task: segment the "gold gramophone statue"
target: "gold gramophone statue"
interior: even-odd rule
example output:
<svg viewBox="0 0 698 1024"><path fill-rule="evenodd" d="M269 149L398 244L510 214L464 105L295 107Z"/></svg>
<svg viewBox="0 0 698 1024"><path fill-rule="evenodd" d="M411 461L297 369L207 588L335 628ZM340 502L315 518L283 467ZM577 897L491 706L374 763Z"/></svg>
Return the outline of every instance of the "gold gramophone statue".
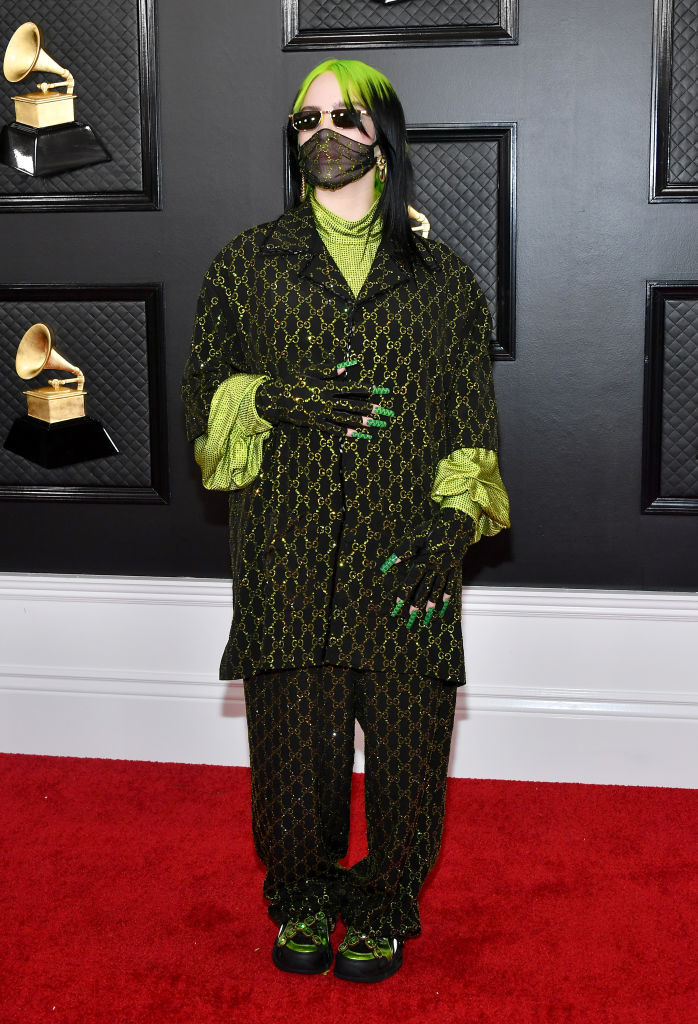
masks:
<svg viewBox="0 0 698 1024"><path fill-rule="evenodd" d="M36 323L27 330L20 341L15 358L15 365L18 376L25 380L32 379L44 370L58 370L73 373L74 377L49 379L48 385L23 392L27 397L27 414L15 421L4 444L6 449L46 468L52 468L116 454L118 450L102 425L85 415L85 376L80 369L69 362L55 349L53 328L44 323Z"/></svg>
<svg viewBox="0 0 698 1024"><path fill-rule="evenodd" d="M430 223L426 215L416 209L412 206L408 204L408 219L417 222L412 227L412 231L419 234L424 238L428 238L431 227Z"/></svg>
<svg viewBox="0 0 698 1024"><path fill-rule="evenodd" d="M15 365L18 376L23 379L32 379L45 369L63 370L75 373L76 377L49 380L48 386L24 392L27 397L27 411L29 416L50 423L85 417L85 403L84 376L79 368L71 364L55 349L53 331L47 324L36 323L26 332L21 340L16 354ZM67 383L77 383L76 389L67 387Z"/></svg>
<svg viewBox="0 0 698 1024"><path fill-rule="evenodd" d="M74 79L70 71L59 64L43 49L43 31L33 22L25 22L13 33L6 50L2 72L10 82L19 82L33 72L47 72L61 76L62 81L40 82L37 90L14 96L15 122L5 126L0 134L0 161L24 173L35 176L47 176L111 159L90 126L75 119Z"/></svg>

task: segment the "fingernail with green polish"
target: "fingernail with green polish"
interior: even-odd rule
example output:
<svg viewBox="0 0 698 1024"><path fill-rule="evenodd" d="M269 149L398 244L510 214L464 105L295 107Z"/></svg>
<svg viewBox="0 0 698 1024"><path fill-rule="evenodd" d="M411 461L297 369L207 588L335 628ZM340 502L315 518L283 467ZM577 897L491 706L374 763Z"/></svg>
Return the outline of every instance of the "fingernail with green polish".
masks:
<svg viewBox="0 0 698 1024"><path fill-rule="evenodd" d="M379 415L383 415L387 417L392 417L395 415L394 410L390 409L383 408L378 405L375 410L375 413Z"/></svg>
<svg viewBox="0 0 698 1024"><path fill-rule="evenodd" d="M399 612L403 604L405 603L403 599L398 599L395 608L391 611L390 616L396 616Z"/></svg>
<svg viewBox="0 0 698 1024"><path fill-rule="evenodd" d="M389 394L391 388L385 387L373 386L373 394Z"/></svg>
<svg viewBox="0 0 698 1024"><path fill-rule="evenodd" d="M381 565L380 570L385 573L397 560L399 556L393 554Z"/></svg>
<svg viewBox="0 0 698 1024"><path fill-rule="evenodd" d="M359 360L346 360L336 365L336 369L345 368L356 364Z"/></svg>
<svg viewBox="0 0 698 1024"><path fill-rule="evenodd" d="M434 607L429 607L426 612L425 617L422 623L422 626L427 626L434 612Z"/></svg>
<svg viewBox="0 0 698 1024"><path fill-rule="evenodd" d="M381 428L387 426L386 421L380 419L376 419L370 418L367 423L368 426L373 426Z"/></svg>
<svg viewBox="0 0 698 1024"><path fill-rule="evenodd" d="M411 628L419 613L419 609L416 609L411 612L406 625L406 628Z"/></svg>
<svg viewBox="0 0 698 1024"><path fill-rule="evenodd" d="M450 598L447 598L444 602L442 607L438 614L441 616L443 616L446 610L450 600Z"/></svg>
<svg viewBox="0 0 698 1024"><path fill-rule="evenodd" d="M370 440L373 436L371 434L358 431L354 430L356 431L350 436L355 437L365 438Z"/></svg>

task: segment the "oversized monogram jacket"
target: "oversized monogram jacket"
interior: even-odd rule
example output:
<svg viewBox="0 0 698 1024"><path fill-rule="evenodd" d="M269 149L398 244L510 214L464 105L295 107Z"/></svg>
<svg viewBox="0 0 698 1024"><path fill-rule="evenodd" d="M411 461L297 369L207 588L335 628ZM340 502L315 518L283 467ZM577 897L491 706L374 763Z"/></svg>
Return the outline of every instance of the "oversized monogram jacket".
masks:
<svg viewBox="0 0 698 1024"><path fill-rule="evenodd" d="M221 679L242 678L259 672L326 662L393 673L418 673L458 685L465 682L460 614L461 572L448 611L422 628L420 618L407 630L407 614L390 617L398 587L395 575L378 571L396 540L419 521L437 514L442 503L456 506L476 521L475 540L509 525L507 496L498 471L496 410L488 348L490 313L471 270L444 243L417 239L426 262L412 268L394 247L381 242L366 280L355 298L317 232L310 204L306 202L269 223L243 231L218 253L205 276L199 296L192 348L183 381L187 436L194 441L206 486L228 490L234 610L230 635L220 666ZM388 427L374 430L371 441L282 423L273 427L256 413L253 394L267 375L277 376L280 359L300 369L356 357L357 381L391 387L387 402L396 412Z"/></svg>

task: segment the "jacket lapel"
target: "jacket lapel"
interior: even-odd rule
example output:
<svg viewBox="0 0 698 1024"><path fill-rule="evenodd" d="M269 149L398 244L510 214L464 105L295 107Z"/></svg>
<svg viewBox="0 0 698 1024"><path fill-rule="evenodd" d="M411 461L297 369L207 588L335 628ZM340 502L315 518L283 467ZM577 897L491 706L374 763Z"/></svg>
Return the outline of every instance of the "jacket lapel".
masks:
<svg viewBox="0 0 698 1024"><path fill-rule="evenodd" d="M406 262L399 259L396 255L393 247L381 241L368 274L357 297L357 302L364 302L375 299L378 295L396 288L405 281L410 279L411 274Z"/></svg>
<svg viewBox="0 0 698 1024"><path fill-rule="evenodd" d="M272 225L262 245L262 252L282 251L299 256L299 262L297 271L300 277L309 279L345 302L353 302L353 296L345 279L323 243L316 229L311 207L309 203L303 203L281 215Z"/></svg>
<svg viewBox="0 0 698 1024"><path fill-rule="evenodd" d="M298 269L299 276L309 279L345 302L364 302L375 299L380 294L393 290L412 277L412 272L405 258L398 254L392 244L381 241L368 274L356 299L341 272L323 243L317 231L310 203L302 203L281 215L271 226L262 244L262 251L283 251L296 254L301 258ZM426 251L427 262L434 268L434 261Z"/></svg>
<svg viewBox="0 0 698 1024"><path fill-rule="evenodd" d="M354 297L346 280L316 231L317 245L312 246L312 253L310 257L299 270L299 275L312 281L331 293L344 302L354 302Z"/></svg>

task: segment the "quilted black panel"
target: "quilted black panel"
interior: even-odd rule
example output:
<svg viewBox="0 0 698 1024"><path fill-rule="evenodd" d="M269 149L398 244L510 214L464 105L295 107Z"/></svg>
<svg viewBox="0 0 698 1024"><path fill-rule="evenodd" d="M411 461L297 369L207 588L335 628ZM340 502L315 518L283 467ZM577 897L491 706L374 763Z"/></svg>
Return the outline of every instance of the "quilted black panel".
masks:
<svg viewBox="0 0 698 1024"><path fill-rule="evenodd" d="M35 21L43 31L46 52L72 73L75 79L76 119L89 123L111 156L112 160L47 178L31 177L0 163L0 194L25 195L87 194L105 192L141 192L143 188L141 141L141 103L139 77L138 1L134 0L110 0L109 4L94 0L33 0L8 6L2 19L2 37L0 44L3 52L12 33L25 21ZM58 80L56 75L41 72L31 74L20 83L11 83L0 75L0 119L7 123L14 121L13 96L33 90L40 81Z"/></svg>
<svg viewBox="0 0 698 1024"><path fill-rule="evenodd" d="M683 497L698 497L698 417L696 413L696 396L698 392L698 299L667 299L665 303L664 342L660 492L662 496Z"/></svg>
<svg viewBox="0 0 698 1024"><path fill-rule="evenodd" d="M498 159L499 146L497 140L447 140L449 141L410 142L409 150L415 173L415 207L429 218L431 226L430 237L446 242L471 267L485 293L494 321L493 338L497 336L498 261L498 192L499 188Z"/></svg>
<svg viewBox="0 0 698 1024"><path fill-rule="evenodd" d="M669 180L676 183L698 183L698 12L695 0L674 0L673 20L671 98L669 150Z"/></svg>
<svg viewBox="0 0 698 1024"><path fill-rule="evenodd" d="M299 26L301 31L337 31L372 28L383 30L410 27L426 28L440 26L477 26L499 24L499 0L410 0L406 2L379 4L371 0L352 0L339 3L335 0L299 0Z"/></svg>
<svg viewBox="0 0 698 1024"><path fill-rule="evenodd" d="M85 486L147 488L152 485L149 410L150 381L148 373L145 301L53 301L0 301L0 336L3 340L0 364L0 386L3 400L0 404L0 443L4 442L14 419L26 413L26 399L22 391L45 385L50 377L67 375L56 371L44 371L31 381L23 381L16 374L14 363L16 348L24 332L35 322L47 322L54 330L57 350L85 373L86 413L104 426L120 451L118 455L57 469L44 469L0 447L0 494L3 485Z"/></svg>

